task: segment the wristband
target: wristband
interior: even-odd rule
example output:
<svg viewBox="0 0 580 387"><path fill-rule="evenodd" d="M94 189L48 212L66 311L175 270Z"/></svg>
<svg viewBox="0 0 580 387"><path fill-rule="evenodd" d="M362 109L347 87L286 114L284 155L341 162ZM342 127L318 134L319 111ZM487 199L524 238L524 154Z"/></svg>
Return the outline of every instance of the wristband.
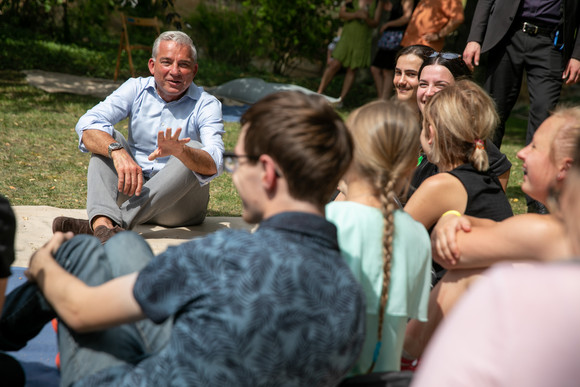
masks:
<svg viewBox="0 0 580 387"><path fill-rule="evenodd" d="M447 215L451 214L455 215L459 217L463 216L462 215L459 211L455 210L449 210L442 214L441 217L442 218Z"/></svg>

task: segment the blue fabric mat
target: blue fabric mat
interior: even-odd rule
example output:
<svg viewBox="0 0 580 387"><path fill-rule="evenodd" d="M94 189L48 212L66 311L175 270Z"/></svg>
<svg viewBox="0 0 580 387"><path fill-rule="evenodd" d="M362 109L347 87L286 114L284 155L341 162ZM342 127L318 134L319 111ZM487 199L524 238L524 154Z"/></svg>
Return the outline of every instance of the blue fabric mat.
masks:
<svg viewBox="0 0 580 387"><path fill-rule="evenodd" d="M251 105L233 106L226 105L222 105L222 109L223 119L226 122L239 122L241 117L243 114Z"/></svg>
<svg viewBox="0 0 580 387"><path fill-rule="evenodd" d="M40 334L28 343L26 347L17 352L8 352L8 354L14 357L20 362L26 374L26 386L34 387L38 386L47 387L58 387L60 380L60 375L55 363L55 358L58 352L57 343L57 335L49 322L43 329ZM24 275L25 268L17 267L11 267L12 274L9 278L7 286L7 292L27 281Z"/></svg>

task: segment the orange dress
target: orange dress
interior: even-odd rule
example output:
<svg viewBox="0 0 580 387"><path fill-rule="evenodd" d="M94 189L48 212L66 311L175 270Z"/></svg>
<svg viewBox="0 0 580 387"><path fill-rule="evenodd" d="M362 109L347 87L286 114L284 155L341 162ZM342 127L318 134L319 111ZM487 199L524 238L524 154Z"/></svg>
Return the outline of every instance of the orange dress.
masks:
<svg viewBox="0 0 580 387"><path fill-rule="evenodd" d="M405 32L401 45L403 48L412 45L421 44L429 46L435 50L439 51L443 49L445 39L441 38L436 41L428 42L421 37L425 34L432 33L438 33L450 21L463 15L463 5L461 0L421 0L415 9Z"/></svg>

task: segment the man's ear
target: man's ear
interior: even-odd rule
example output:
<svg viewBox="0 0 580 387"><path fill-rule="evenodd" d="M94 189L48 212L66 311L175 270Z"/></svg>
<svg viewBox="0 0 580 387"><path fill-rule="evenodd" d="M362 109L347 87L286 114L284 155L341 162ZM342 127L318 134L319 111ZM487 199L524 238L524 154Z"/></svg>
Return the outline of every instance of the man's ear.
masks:
<svg viewBox="0 0 580 387"><path fill-rule="evenodd" d="M151 75L154 75L155 60L152 58L150 58L148 62L148 67Z"/></svg>
<svg viewBox="0 0 580 387"><path fill-rule="evenodd" d="M270 190L275 189L277 182L278 175L277 170L277 166L274 160L268 155L264 154L260 156L259 161L261 164L263 169L262 182L266 190Z"/></svg>

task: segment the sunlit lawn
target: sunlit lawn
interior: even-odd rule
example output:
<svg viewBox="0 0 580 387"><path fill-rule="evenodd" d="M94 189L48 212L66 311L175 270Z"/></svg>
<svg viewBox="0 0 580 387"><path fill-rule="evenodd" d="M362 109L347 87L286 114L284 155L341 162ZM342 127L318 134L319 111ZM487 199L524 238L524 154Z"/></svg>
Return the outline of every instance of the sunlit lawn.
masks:
<svg viewBox="0 0 580 387"><path fill-rule="evenodd" d="M86 208L86 177L89 155L78 151L78 138L74 130L78 118L87 110L100 101L96 98L65 94L50 94L27 85L22 75L16 72L0 72L0 185L0 193L9 198L13 205L45 205L63 208ZM241 214L241 203L229 175L223 174L210 184L209 216L236 216ZM224 140L226 148L233 149L239 130L239 123L226 123L226 133ZM116 126L122 132L128 128L125 121Z"/></svg>
<svg viewBox="0 0 580 387"><path fill-rule="evenodd" d="M0 175L0 193L8 197L13 205L47 205L62 208L85 208L86 192L86 172L90 155L77 151L78 140L74 128L79 117L98 102L97 98L65 94L50 94L27 85L23 76L20 72L1 71L0 76ZM527 117L527 105L519 104L508 121L502 150L513 164L507 194L515 213L526 213L525 197L521 190L522 174L521 161L517 159L516 152L524 146ZM211 183L209 211L209 216L237 216L241 214L241 202L228 174L223 174ZM227 150L234 147L239 131L239 123L226 123L226 133L224 140ZM126 132L126 122L121 122L116 129ZM562 98L568 102L578 102L575 97ZM340 112L345 117L350 110L346 109Z"/></svg>

